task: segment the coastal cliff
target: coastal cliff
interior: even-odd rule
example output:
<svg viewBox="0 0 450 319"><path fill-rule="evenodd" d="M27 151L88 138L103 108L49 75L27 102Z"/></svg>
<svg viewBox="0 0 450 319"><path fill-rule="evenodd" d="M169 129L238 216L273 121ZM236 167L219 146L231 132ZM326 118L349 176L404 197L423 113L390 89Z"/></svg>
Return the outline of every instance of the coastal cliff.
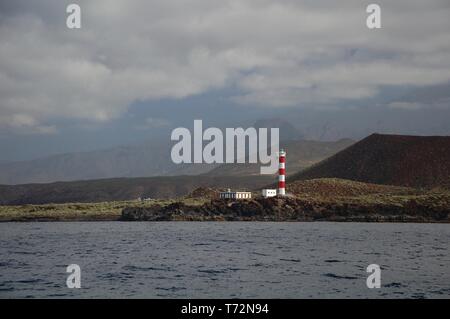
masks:
<svg viewBox="0 0 450 319"><path fill-rule="evenodd" d="M289 196L285 197L263 198L253 192L253 199L245 200L230 200L218 199L218 194L221 189L205 187L197 188L186 196L177 198L91 203L76 203L33 205L0 206L0 222L17 221L173 221L330 221L363 222L433 222L446 223L450 222L450 191L446 188L422 189L365 183L339 179L317 179L305 181L295 181L289 184Z"/></svg>
<svg viewBox="0 0 450 319"><path fill-rule="evenodd" d="M248 200L240 200L236 201L215 199L201 205L187 205L180 201L165 206L157 205L145 207L131 207L123 209L120 220L125 221L329 221L382 222L436 222L445 223L450 222L450 209L446 206L435 205L427 202L430 198L423 198L416 200L407 200L403 204L395 203L385 203L349 201L335 202L290 197L278 198L259 198Z"/></svg>

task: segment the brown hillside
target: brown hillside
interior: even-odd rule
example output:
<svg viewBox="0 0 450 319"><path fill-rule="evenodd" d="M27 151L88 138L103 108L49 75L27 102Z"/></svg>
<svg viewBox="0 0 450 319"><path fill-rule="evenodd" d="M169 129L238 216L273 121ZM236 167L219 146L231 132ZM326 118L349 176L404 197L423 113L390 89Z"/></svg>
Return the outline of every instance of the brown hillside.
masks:
<svg viewBox="0 0 450 319"><path fill-rule="evenodd" d="M333 178L325 178L321 179L306 180L304 181L298 180L289 184L288 193L299 196L308 196L332 198L339 197L351 197L378 194L404 195L414 194L418 192L412 188L385 185L373 184Z"/></svg>
<svg viewBox="0 0 450 319"><path fill-rule="evenodd" d="M188 193L187 198L207 198L212 199L219 198L219 193L221 192L217 189L209 187L198 187L189 194Z"/></svg>
<svg viewBox="0 0 450 319"><path fill-rule="evenodd" d="M450 180L450 137L436 136L424 137L418 136L385 135L373 134L366 138L310 168L293 176L290 181L320 178L339 178L370 183L414 187L436 187L448 185Z"/></svg>

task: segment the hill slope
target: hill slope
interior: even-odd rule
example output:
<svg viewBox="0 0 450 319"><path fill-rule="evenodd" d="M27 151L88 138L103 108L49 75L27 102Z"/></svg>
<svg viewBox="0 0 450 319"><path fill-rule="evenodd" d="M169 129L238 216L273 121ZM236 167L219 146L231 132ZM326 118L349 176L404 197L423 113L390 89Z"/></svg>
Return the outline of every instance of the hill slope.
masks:
<svg viewBox="0 0 450 319"><path fill-rule="evenodd" d="M380 184L415 187L436 187L448 185L450 178L450 137L433 136L429 137L415 136L389 135L373 134L366 138L310 168L291 177L290 181L320 178L338 178Z"/></svg>
<svg viewBox="0 0 450 319"><path fill-rule="evenodd" d="M185 164L177 165L167 159L170 155L171 145L165 141L148 141L138 144L115 147L103 150L55 155L39 159L18 162L0 163L0 184L48 183L58 181L72 181L109 178L177 175L195 175L209 171L211 166L199 164Z"/></svg>
<svg viewBox="0 0 450 319"><path fill-rule="evenodd" d="M206 173L212 170L212 173L207 175L222 176L228 175L233 176L259 174L259 164L182 164L176 165L170 159L171 143L163 142L148 141L140 144L116 147L104 150L56 155L34 160L20 162L0 163L0 184L48 183L58 181L70 181L130 177L197 175ZM290 168L289 172L296 172L335 153L351 144L352 140L342 140L335 142L298 141L286 142L290 149L295 149L290 156L288 162Z"/></svg>
<svg viewBox="0 0 450 319"><path fill-rule="evenodd" d="M333 155L351 145L355 142L350 139L341 139L341 140L330 142L303 140L297 140L283 141L280 145L288 151L286 167L288 176L298 172ZM213 176L231 176L254 175L260 174L260 170L261 164L224 164L217 167L206 173L206 175Z"/></svg>
<svg viewBox="0 0 450 319"><path fill-rule="evenodd" d="M340 197L356 197L376 194L387 195L408 195L419 194L420 192L413 188L366 183L340 179L332 178L322 178L324 179L303 180L305 181L298 180L289 184L289 193L298 196L310 196L330 199Z"/></svg>
<svg viewBox="0 0 450 319"><path fill-rule="evenodd" d="M128 145L113 147L107 149L84 152L78 152L55 155L32 160L15 162L0 162L0 184L6 184L47 183L59 181L71 181L129 177L174 176L203 174L209 172L221 164L175 164L170 159L172 144L168 135L166 140L151 139L144 142ZM252 127L256 128L265 127L280 127L280 141L288 139L297 140L301 138L302 134L288 122L281 119L265 119L257 121ZM312 152L318 154L320 160L332 154L326 151L327 145L323 144L325 150L316 150L321 144L315 145L311 141L312 150L305 149L305 153ZM212 175L228 175L231 171L227 168L223 172L219 171ZM245 169L238 174L246 174Z"/></svg>
<svg viewBox="0 0 450 319"><path fill-rule="evenodd" d="M139 197L146 198L172 198L188 194L198 187L206 187L244 189L251 189L261 187L272 180L274 176L263 176L219 177L196 176L178 176L172 177L128 178L106 179L85 181L63 182L44 184L6 185L0 185L0 205L44 204L48 203L99 202L114 201L133 200Z"/></svg>

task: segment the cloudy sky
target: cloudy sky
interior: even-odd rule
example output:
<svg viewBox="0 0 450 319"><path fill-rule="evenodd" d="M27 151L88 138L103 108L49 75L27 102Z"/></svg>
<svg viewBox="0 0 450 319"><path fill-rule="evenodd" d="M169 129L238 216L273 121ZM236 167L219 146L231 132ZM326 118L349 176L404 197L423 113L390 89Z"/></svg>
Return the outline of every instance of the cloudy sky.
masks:
<svg viewBox="0 0 450 319"><path fill-rule="evenodd" d="M152 137L165 138L170 128L201 118L213 125L250 124L261 118L275 116L293 120L311 138L322 138L324 126L334 130L330 137L359 137L376 129L393 133L450 134L450 0L411 0L377 1L382 10L382 30L369 30L366 26L366 6L372 1L292 0L281 1L255 0L224 1L206 0L131 0L77 0L82 10L82 29L70 31L66 26L66 7L72 1L48 0L0 0L0 136L1 160L27 159L53 153L100 148Z"/></svg>

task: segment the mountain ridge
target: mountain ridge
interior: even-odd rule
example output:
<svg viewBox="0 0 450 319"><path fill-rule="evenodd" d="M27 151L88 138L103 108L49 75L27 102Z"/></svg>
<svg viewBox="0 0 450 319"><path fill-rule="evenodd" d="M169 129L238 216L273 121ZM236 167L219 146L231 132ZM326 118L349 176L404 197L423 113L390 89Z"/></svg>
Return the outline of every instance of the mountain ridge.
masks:
<svg viewBox="0 0 450 319"><path fill-rule="evenodd" d="M438 187L448 184L450 180L450 136L420 136L385 134L374 133L330 157L291 177L290 181L323 178L338 178L378 184L413 187Z"/></svg>
<svg viewBox="0 0 450 319"><path fill-rule="evenodd" d="M170 160L171 146L170 139L166 141L158 140L149 140L135 144L123 145L97 150L58 154L52 155L31 160L10 162L0 162L0 184L16 185L34 183L43 183L114 178L137 177L196 175L207 173L221 164L175 164ZM301 139L302 135L290 122L277 118L269 118L256 121L253 126L257 128L264 127L280 127L280 141L288 137Z"/></svg>

